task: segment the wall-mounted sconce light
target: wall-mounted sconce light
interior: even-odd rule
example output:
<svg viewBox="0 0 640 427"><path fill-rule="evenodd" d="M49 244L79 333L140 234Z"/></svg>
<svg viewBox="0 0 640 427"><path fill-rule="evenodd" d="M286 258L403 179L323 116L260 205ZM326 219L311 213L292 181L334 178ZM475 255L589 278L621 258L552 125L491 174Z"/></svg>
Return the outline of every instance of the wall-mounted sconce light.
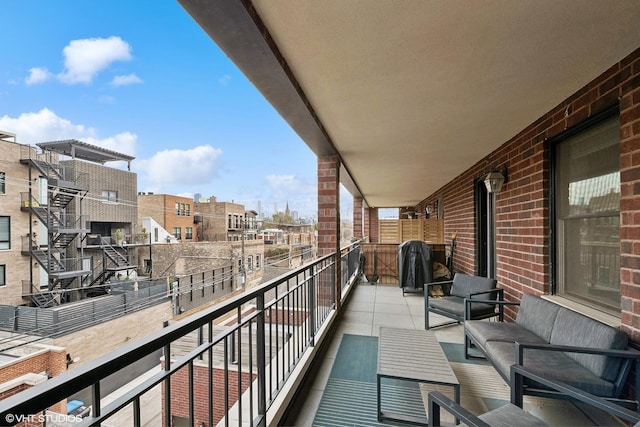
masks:
<svg viewBox="0 0 640 427"><path fill-rule="evenodd" d="M488 173L484 179L484 183L486 187L488 193L497 193L501 191L503 185L506 181L506 168L502 168L501 170L496 170Z"/></svg>
<svg viewBox="0 0 640 427"><path fill-rule="evenodd" d="M432 205L427 205L425 209L426 215L430 215L432 212Z"/></svg>

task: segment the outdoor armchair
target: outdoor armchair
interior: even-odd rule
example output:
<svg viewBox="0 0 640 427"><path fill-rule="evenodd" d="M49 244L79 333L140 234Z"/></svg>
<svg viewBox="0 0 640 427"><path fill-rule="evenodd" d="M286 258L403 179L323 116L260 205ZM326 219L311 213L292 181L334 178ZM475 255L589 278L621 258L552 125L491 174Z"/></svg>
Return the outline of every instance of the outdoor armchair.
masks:
<svg viewBox="0 0 640 427"><path fill-rule="evenodd" d="M497 281L494 279L460 273L456 273L451 281L443 281L428 283L424 285L425 312L425 329L429 329L429 313L435 313L453 319L452 321L439 326L462 322L466 319L476 320L497 317L503 322L504 311L501 305L497 307L486 302L503 300L503 290L496 287ZM439 284L446 295L440 297L430 297L430 289ZM465 300L470 300L469 304L465 304Z"/></svg>

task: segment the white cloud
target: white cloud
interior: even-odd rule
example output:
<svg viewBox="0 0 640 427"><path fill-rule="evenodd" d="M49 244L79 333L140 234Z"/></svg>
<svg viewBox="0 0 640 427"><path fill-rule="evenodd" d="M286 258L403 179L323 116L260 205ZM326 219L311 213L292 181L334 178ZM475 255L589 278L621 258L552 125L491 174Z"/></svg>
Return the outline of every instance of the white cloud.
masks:
<svg viewBox="0 0 640 427"><path fill-rule="evenodd" d="M160 151L148 160L139 160L136 164L137 169L144 173L147 177L149 187L156 188L163 185L201 185L211 181L217 172L220 159L222 155L222 150L206 145L205 145L186 150L180 150L176 149Z"/></svg>
<svg viewBox="0 0 640 427"><path fill-rule="evenodd" d="M70 139L75 139L104 148L130 155L135 155L137 142L137 135L130 132L123 132L107 138L98 138L95 128L79 124L73 124L70 120L59 117L51 110L45 108L35 113L24 113L15 118L5 115L0 118L0 129L16 134L18 142L25 144L35 144L41 142Z"/></svg>
<svg viewBox="0 0 640 427"><path fill-rule="evenodd" d="M133 156L135 157L137 141L137 135L130 132L122 132L114 136L101 139L90 137L83 140L84 142L101 147L106 149Z"/></svg>
<svg viewBox="0 0 640 427"><path fill-rule="evenodd" d="M25 83L28 85L33 85L42 83L50 79L53 75L45 68L40 68L34 67L29 70L29 76L25 78Z"/></svg>
<svg viewBox="0 0 640 427"><path fill-rule="evenodd" d="M36 112L24 113L17 117L4 116L0 117L0 128L16 134L19 142L27 144L34 144L40 142L76 138L78 139L90 137L94 137L96 132L94 128L75 124L68 120L58 116L52 111L46 108Z"/></svg>
<svg viewBox="0 0 640 427"><path fill-rule="evenodd" d="M132 73L133 74L125 75L115 76L112 81L112 85L117 87L122 86L134 84L139 84L143 82L139 77Z"/></svg>
<svg viewBox="0 0 640 427"><path fill-rule="evenodd" d="M132 59L131 50L130 45L119 37L113 36L108 38L97 38L74 40L69 43L63 50L63 54L65 58L65 71L57 76L61 81L68 84L84 83L86 84L91 83L95 75L108 67L115 61L128 61Z"/></svg>

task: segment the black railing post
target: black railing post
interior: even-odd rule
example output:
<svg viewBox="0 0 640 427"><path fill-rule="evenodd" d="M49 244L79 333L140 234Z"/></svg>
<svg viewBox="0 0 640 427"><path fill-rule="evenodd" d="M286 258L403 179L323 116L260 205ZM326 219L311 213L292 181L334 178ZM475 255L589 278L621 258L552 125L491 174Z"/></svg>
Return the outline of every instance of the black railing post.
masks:
<svg viewBox="0 0 640 427"><path fill-rule="evenodd" d="M317 267L313 267L313 270L309 281L308 300L309 323L310 331L309 333L310 337L310 345L315 347L316 323L316 297L315 299L316 291L316 287Z"/></svg>
<svg viewBox="0 0 640 427"><path fill-rule="evenodd" d="M266 426L266 360L265 353L266 349L265 330L265 315L264 311L265 297L263 292L257 296L256 301L258 314L256 320L257 335L256 336L257 389L258 426Z"/></svg>
<svg viewBox="0 0 640 427"><path fill-rule="evenodd" d="M164 381L165 389L164 402L165 420L165 427L170 427L172 423L171 422L171 401L170 376L167 376ZM164 347L164 369L167 373L170 369L170 345L168 342ZM163 327L165 328L169 326L169 323L166 319L163 323Z"/></svg>

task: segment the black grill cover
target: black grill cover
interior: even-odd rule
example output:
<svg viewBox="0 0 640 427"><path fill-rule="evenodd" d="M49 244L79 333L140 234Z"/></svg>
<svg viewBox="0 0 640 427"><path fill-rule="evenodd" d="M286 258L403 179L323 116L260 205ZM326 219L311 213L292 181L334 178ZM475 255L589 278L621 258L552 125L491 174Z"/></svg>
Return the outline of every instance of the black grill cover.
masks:
<svg viewBox="0 0 640 427"><path fill-rule="evenodd" d="M431 247L423 241L417 240L409 240L402 243L399 247L398 261L399 281L400 288L415 289L420 289L424 288L424 284L432 282L433 273L432 268L433 264Z"/></svg>

